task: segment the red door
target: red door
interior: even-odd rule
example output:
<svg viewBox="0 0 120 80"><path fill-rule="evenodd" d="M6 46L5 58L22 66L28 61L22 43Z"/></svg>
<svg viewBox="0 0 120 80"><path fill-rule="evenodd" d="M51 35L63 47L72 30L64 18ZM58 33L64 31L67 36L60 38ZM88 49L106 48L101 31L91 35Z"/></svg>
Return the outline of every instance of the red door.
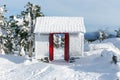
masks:
<svg viewBox="0 0 120 80"><path fill-rule="evenodd" d="M53 54L54 50L53 52L54 45L53 40L53 33L50 33L49 38L49 58L51 62L53 59Z"/></svg>
<svg viewBox="0 0 120 80"><path fill-rule="evenodd" d="M67 33L65 33L65 49L64 47L65 52L64 53L64 57L65 61L69 61L69 34Z"/></svg>

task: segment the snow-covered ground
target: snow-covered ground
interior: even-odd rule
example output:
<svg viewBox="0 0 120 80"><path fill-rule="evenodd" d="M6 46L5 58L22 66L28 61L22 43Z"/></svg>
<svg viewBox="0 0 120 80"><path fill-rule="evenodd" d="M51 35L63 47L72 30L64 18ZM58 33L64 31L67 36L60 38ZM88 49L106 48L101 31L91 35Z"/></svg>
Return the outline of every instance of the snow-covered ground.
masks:
<svg viewBox="0 0 120 80"><path fill-rule="evenodd" d="M0 55L0 80L115 80L120 79L120 63L115 64L111 62L112 60L112 56L115 55L118 57L118 61L120 57L120 39L118 38L113 38L105 40L102 43L98 42L97 41L89 44L85 44L85 54L84 56L79 58L80 59L76 59L74 63L68 63L62 60L56 60L52 62L48 63L46 63L40 62L34 59L30 60L24 57L21 57L9 55Z"/></svg>

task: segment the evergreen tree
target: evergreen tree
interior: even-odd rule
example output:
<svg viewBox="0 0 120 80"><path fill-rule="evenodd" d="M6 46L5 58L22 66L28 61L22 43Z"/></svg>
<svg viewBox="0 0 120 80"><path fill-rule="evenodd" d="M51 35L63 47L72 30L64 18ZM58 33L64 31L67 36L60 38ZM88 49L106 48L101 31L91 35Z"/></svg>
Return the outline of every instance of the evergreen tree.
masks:
<svg viewBox="0 0 120 80"><path fill-rule="evenodd" d="M14 37L14 46L17 46L16 50L19 50L19 54L22 55L21 52L21 50L23 54L24 51L23 50L27 51L25 52L29 52L29 56L31 57L33 52L34 40L34 33L33 33L35 25L36 19L37 17L44 16L42 13L39 5L35 5L29 2L28 2L25 7L25 10L20 12L22 13L21 14L16 16L10 16L9 22L9 26L11 29L12 34Z"/></svg>
<svg viewBox="0 0 120 80"><path fill-rule="evenodd" d="M19 37L20 27L17 23L19 22L15 19L15 16L10 16L9 18L8 25L9 33L8 34L9 36L7 37L12 37L12 43L14 51L19 51L20 53L20 47L18 46L20 46L19 42L20 44L20 39L22 38Z"/></svg>
<svg viewBox="0 0 120 80"><path fill-rule="evenodd" d="M7 26L7 21L5 16L4 15L5 12L7 12L6 7L6 5L2 5L4 6L0 6L0 48L4 50L6 54L7 53L11 53L12 51L12 44L10 39L12 39L7 37L9 37L8 32L9 34L9 30Z"/></svg>
<svg viewBox="0 0 120 80"><path fill-rule="evenodd" d="M31 57L33 52L34 40L34 33L33 33L35 25L36 19L38 17L44 16L42 12L41 11L41 7L39 5L35 5L29 2L28 2L25 7L25 10L23 11L21 11L20 15L14 16L15 15L10 16L8 22L6 19L4 15L4 14L7 10L6 11L6 7L5 5L1 6L0 7L0 48L2 47L5 51L5 53L13 53L13 51L19 51L19 55L24 55L25 53L23 52L29 52L29 56Z"/></svg>
<svg viewBox="0 0 120 80"><path fill-rule="evenodd" d="M35 5L29 2L28 2L26 6L25 5L26 9L24 12L23 10L21 14L23 14L23 18L24 18L25 25L29 27L28 33L28 37L26 38L28 38L29 48L29 57L33 56L32 55L34 43L34 33L33 33L35 25L36 19L38 17L44 16L42 12L41 13L41 9L39 5Z"/></svg>

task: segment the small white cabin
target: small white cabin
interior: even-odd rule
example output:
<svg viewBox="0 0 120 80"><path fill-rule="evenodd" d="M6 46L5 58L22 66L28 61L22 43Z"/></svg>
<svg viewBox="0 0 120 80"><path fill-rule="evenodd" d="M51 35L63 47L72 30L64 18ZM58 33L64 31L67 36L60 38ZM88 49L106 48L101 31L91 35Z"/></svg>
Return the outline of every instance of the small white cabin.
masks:
<svg viewBox="0 0 120 80"><path fill-rule="evenodd" d="M50 61L54 60L54 54L57 54L54 51L54 34L64 34L64 56L63 56L65 61L69 61L70 57L74 57L76 56L78 57L83 55L84 47L84 34L86 31L85 29L83 17L38 17L36 21L35 30L34 29L35 37L35 57L38 59L45 58L43 57L48 57Z"/></svg>

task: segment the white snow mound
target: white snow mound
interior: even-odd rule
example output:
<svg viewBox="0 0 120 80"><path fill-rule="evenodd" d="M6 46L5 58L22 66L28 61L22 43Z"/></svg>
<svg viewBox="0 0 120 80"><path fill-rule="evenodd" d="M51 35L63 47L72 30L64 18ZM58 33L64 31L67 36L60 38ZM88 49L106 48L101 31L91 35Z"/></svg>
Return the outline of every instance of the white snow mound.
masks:
<svg viewBox="0 0 120 80"><path fill-rule="evenodd" d="M74 63L68 63L62 60L58 60L48 63L39 62L34 59L32 59L32 61L23 57L7 55L0 55L0 80L115 80L120 79L120 62L116 63L118 64L111 63L112 59L112 56L115 55L119 57L119 47L120 45L116 45L120 43L120 40L118 39L110 39L106 40L101 43L95 43L87 44L88 48L87 46L88 50L85 53L85 55L79 59L76 59ZM118 43L113 43L115 42L113 41L117 42ZM109 42L104 42L107 41ZM60 50L59 52L61 52Z"/></svg>

